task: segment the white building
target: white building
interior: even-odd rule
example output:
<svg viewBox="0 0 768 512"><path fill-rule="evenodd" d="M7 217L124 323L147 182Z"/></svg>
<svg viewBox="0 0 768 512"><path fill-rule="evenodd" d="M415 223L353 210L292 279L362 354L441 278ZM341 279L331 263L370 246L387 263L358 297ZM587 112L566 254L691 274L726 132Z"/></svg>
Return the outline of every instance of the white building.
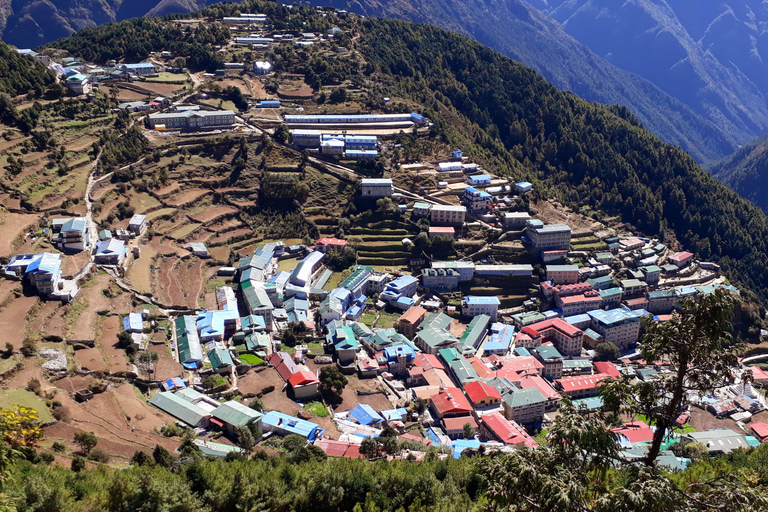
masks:
<svg viewBox="0 0 768 512"><path fill-rule="evenodd" d="M475 264L470 261L433 261L431 265L432 269L451 269L456 270L459 274L459 281L469 281L473 279L475 268Z"/></svg>
<svg viewBox="0 0 768 512"><path fill-rule="evenodd" d="M528 220L526 227L526 234L530 240L533 247L538 251L561 250L566 250L570 248L571 228L566 225L561 224L545 225L541 220Z"/></svg>
<svg viewBox="0 0 768 512"><path fill-rule="evenodd" d="M235 123L235 113L229 110L219 111L210 111L201 110L197 111L188 111L157 114L150 114L148 117L148 124L153 129L161 127L165 129L173 128L188 129L192 129L210 126L220 126L231 125Z"/></svg>
<svg viewBox="0 0 768 512"><path fill-rule="evenodd" d="M505 229L525 228L527 221L531 218L529 212L504 212L503 225Z"/></svg>
<svg viewBox="0 0 768 512"><path fill-rule="evenodd" d="M266 61L256 61L253 65L253 73L261 75L267 74L271 72L273 67L271 63Z"/></svg>
<svg viewBox="0 0 768 512"><path fill-rule="evenodd" d="M290 132L294 144L300 147L305 147L316 148L320 146L322 138L322 133L318 130L313 130L297 129Z"/></svg>
<svg viewBox="0 0 768 512"><path fill-rule="evenodd" d="M463 224L466 212L466 207L462 206L444 205L433 205L430 210L430 220L432 223L443 224Z"/></svg>
<svg viewBox="0 0 768 512"><path fill-rule="evenodd" d="M500 304L498 297L492 296L466 296L462 301L462 316L474 317L478 315L486 315L490 316L492 321L496 321L498 311Z"/></svg>
<svg viewBox="0 0 768 512"><path fill-rule="evenodd" d="M134 214L129 222L128 229L131 232L136 235L140 235L146 227L146 216L139 214Z"/></svg>
<svg viewBox="0 0 768 512"><path fill-rule="evenodd" d="M362 179L361 184L363 197L370 197L374 198L383 197L391 197L394 191L393 184L391 179Z"/></svg>
<svg viewBox="0 0 768 512"><path fill-rule="evenodd" d="M92 89L91 85L87 76L78 73L70 76L66 79L65 83L68 89L74 93L78 95L90 93Z"/></svg>
<svg viewBox="0 0 768 512"><path fill-rule="evenodd" d="M614 344L621 350L626 350L631 343L638 342L641 324L641 315L637 312L630 311L622 308L618 308L613 310L605 311L600 309L587 312L591 319L590 327L595 331L603 336L605 341Z"/></svg>

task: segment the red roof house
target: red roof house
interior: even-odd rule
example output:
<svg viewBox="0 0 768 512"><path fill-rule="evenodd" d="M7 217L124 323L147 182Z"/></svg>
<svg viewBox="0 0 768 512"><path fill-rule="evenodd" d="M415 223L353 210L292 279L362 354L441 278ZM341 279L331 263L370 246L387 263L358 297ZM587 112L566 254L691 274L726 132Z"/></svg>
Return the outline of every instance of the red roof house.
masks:
<svg viewBox="0 0 768 512"><path fill-rule="evenodd" d="M595 362L594 365L596 369L599 373L604 373L609 375L615 379L619 379L621 374L616 366L611 362Z"/></svg>
<svg viewBox="0 0 768 512"><path fill-rule="evenodd" d="M531 370L541 374L545 366L533 356L522 356L520 357L514 357L503 359L503 370L510 370L518 373L522 373Z"/></svg>
<svg viewBox="0 0 768 512"><path fill-rule="evenodd" d="M754 422L747 425L751 433L762 443L768 441L768 423L762 422Z"/></svg>
<svg viewBox="0 0 768 512"><path fill-rule="evenodd" d="M532 387L537 389L548 401L555 402L561 400L561 397L549 383L549 382L539 375L525 375L520 380L520 387L524 389L530 388Z"/></svg>
<svg viewBox="0 0 768 512"><path fill-rule="evenodd" d="M527 447L532 448L538 447L536 441L518 424L514 421L507 420L500 412L493 412L482 417L483 427L486 434L502 443L507 444L516 445L521 444Z"/></svg>
<svg viewBox="0 0 768 512"><path fill-rule="evenodd" d="M442 390L436 395L432 396L432 407L438 418L463 416L470 415L474 410L459 388L447 388Z"/></svg>
<svg viewBox="0 0 768 512"><path fill-rule="evenodd" d="M654 431L643 421L636 421L629 423L624 423L622 427L611 429L612 432L624 437L632 443L639 443L653 440Z"/></svg>
<svg viewBox="0 0 768 512"><path fill-rule="evenodd" d="M343 249L346 245L348 241L341 239L324 237L317 240L315 244L315 249L321 252L325 253L329 250L336 249Z"/></svg>
<svg viewBox="0 0 768 512"><path fill-rule="evenodd" d="M443 418L443 425L446 435L450 438L455 439L464 437L464 425L469 424L476 431L478 426L473 416L463 416L459 417Z"/></svg>
<svg viewBox="0 0 768 512"><path fill-rule="evenodd" d="M597 389L599 385L599 381L610 377L610 375L605 373L598 373L598 374L569 377L555 380L556 388L560 390L564 393L574 398L593 396L597 395Z"/></svg>
<svg viewBox="0 0 768 512"><path fill-rule="evenodd" d="M433 368L436 369L445 370L445 368L439 360L436 355L427 353L418 353L413 360L414 366L421 367L425 370L428 370Z"/></svg>
<svg viewBox="0 0 768 512"><path fill-rule="evenodd" d="M288 385L290 386L296 399L302 399L312 397L319 393L318 387L320 382L317 376L312 371L300 371L290 376L287 380Z"/></svg>
<svg viewBox="0 0 768 512"><path fill-rule="evenodd" d="M476 406L483 406L496 405L501 402L501 395L497 389L481 381L474 381L464 385L464 390L470 401Z"/></svg>
<svg viewBox="0 0 768 512"><path fill-rule="evenodd" d="M692 253L683 251L684 252L679 252L675 254L669 258L669 262L679 268L681 268L685 266L692 261L694 255Z"/></svg>

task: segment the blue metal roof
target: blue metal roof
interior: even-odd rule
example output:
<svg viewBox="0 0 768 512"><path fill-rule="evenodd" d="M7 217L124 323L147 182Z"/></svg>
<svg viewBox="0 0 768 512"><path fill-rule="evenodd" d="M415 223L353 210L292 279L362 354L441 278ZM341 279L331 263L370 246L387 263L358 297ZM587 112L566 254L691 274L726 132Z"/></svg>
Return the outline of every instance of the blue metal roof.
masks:
<svg viewBox="0 0 768 512"><path fill-rule="evenodd" d="M381 422L384 420L382 416L377 413L369 404L358 404L356 407L349 411L349 415L353 417L357 422L363 425L373 425Z"/></svg>
<svg viewBox="0 0 768 512"><path fill-rule="evenodd" d="M27 268L27 273L35 272L52 274L56 274L59 272L61 265L60 253L42 253L32 261Z"/></svg>
<svg viewBox="0 0 768 512"><path fill-rule="evenodd" d="M606 311L598 309L597 310L589 311L587 314L592 318L601 324L608 326L639 321L639 316L628 310L621 308L618 308Z"/></svg>
<svg viewBox="0 0 768 512"><path fill-rule="evenodd" d="M311 442L324 431L317 424L276 411L269 411L262 417L262 425L270 427L275 427L287 432L300 435L306 438Z"/></svg>
<svg viewBox="0 0 768 512"><path fill-rule="evenodd" d="M412 347L404 344L396 344L386 347L384 351L388 361L395 361L400 355L405 355L408 360L415 358L415 352Z"/></svg>

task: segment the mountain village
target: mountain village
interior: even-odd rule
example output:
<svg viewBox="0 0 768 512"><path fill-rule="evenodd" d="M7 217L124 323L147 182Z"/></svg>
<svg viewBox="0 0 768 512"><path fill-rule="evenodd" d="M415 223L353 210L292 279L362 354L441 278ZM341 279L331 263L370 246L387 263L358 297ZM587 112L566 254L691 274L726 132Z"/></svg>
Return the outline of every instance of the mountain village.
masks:
<svg viewBox="0 0 768 512"><path fill-rule="evenodd" d="M622 376L649 382L670 370L660 361L644 361L637 348L647 322L668 322L682 300L721 288L738 295L714 263L696 260L691 252L636 234L616 223L609 225L538 199L535 184L493 174L456 148L427 159L384 164L398 149L398 134L427 134L431 120L396 99L383 98L376 112L317 107L302 88L269 90L276 71L266 55L278 44L300 50L315 47L344 56L349 50L335 42L343 35L338 27L321 34L269 30L266 15L243 14L218 20L234 34L222 51L236 59L215 72L190 75L165 51L144 62L91 64L72 57L56 60L29 50L18 50L55 70L71 93L85 101L116 87L123 110L153 144L198 144L223 135L265 140L320 170L352 184L357 212L370 212L371 222L337 230L339 219L324 218L317 239L248 239L249 229L234 218L235 207L209 217L201 209L177 224L182 206L191 207L209 192L172 201L186 193L185 184L166 195L142 193L135 198L161 197L120 221L108 222L92 206L115 186L91 169L78 216L46 215L45 224L20 235L25 249L46 246L48 250L5 253L3 280L22 283L26 294L74 305L95 279L110 283L102 293L129 296L118 316L105 313L112 343L122 340L109 359L129 357L118 369L81 360L72 368L73 354L95 348L65 339L75 350L45 349L43 369L75 383L92 374L122 379L99 389L73 386L68 393L85 408L107 389L135 383L145 407L162 412L163 423L194 430L195 442L206 455L221 457L238 450L238 428L250 427L259 446L279 446L274 439L297 434L334 457L422 458L430 448L457 459L464 450L508 450L539 445L566 397L585 415L601 408L600 382ZM768 375L747 358L734 373L751 368L751 381L738 379L711 395L691 395L692 408L679 411L678 427L668 436L660 462L671 469L683 469L689 460L665 449L680 439L704 444L712 455L756 445L768 439L768 407L764 394ZM626 457L643 457L656 428L639 418L629 418L616 430ZM252 91L248 109L235 108L202 85L221 82ZM393 433L411 448L371 451L366 440ZM202 301L182 291L191 285L179 268L196 268ZM242 237L231 240L206 227L231 222L222 232ZM155 286L166 279L177 292L162 295ZM153 87L190 82L193 88ZM160 255L171 264L151 265ZM151 287L137 285L139 272Z"/></svg>

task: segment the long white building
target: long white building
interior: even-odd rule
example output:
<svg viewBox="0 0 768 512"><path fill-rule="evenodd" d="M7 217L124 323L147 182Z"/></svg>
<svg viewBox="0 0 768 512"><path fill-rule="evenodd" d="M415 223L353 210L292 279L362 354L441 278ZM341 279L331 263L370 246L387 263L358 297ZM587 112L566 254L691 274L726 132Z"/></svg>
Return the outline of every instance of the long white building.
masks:
<svg viewBox="0 0 768 512"><path fill-rule="evenodd" d="M219 111L211 111L200 110L155 114L148 115L148 123L150 127L154 129L161 126L167 129L170 128L193 129L209 126L220 126L231 125L235 123L235 113L229 110Z"/></svg>

